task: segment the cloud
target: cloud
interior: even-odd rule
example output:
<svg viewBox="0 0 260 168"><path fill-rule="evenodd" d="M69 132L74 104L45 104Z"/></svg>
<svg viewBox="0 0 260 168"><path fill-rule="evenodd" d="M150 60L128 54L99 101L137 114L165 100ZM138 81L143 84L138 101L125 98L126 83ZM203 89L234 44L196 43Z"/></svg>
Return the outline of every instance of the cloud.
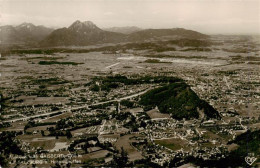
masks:
<svg viewBox="0 0 260 168"><path fill-rule="evenodd" d="M132 10L128 9L124 11L126 12L124 13L132 15L136 13Z"/></svg>
<svg viewBox="0 0 260 168"><path fill-rule="evenodd" d="M113 12L105 12L104 15L109 16L115 15L115 13Z"/></svg>

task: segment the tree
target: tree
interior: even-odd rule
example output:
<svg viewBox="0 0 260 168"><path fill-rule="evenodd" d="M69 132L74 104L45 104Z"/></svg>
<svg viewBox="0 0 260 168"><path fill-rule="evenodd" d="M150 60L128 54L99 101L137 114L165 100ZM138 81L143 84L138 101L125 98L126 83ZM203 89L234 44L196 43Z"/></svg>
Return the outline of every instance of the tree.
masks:
<svg viewBox="0 0 260 168"><path fill-rule="evenodd" d="M71 166L71 163L67 163L66 166L68 168L72 167Z"/></svg>
<svg viewBox="0 0 260 168"><path fill-rule="evenodd" d="M8 162L6 158L4 157L6 156L0 155L0 167L3 166L3 167L7 167L8 166Z"/></svg>
<svg viewBox="0 0 260 168"><path fill-rule="evenodd" d="M170 160L169 165L169 167L178 167L179 166L179 162L183 159L175 157L174 158Z"/></svg>
<svg viewBox="0 0 260 168"><path fill-rule="evenodd" d="M98 92L100 89L100 87L99 86L95 84L96 85L94 85L91 87L90 88L91 92L92 91Z"/></svg>
<svg viewBox="0 0 260 168"><path fill-rule="evenodd" d="M41 135L44 136L45 136L44 130L41 130Z"/></svg>
<svg viewBox="0 0 260 168"><path fill-rule="evenodd" d="M55 163L55 165L50 167L54 168L61 168L61 165L59 163Z"/></svg>
<svg viewBox="0 0 260 168"><path fill-rule="evenodd" d="M68 139L72 138L72 135L70 131L68 129L66 132L66 135Z"/></svg>
<svg viewBox="0 0 260 168"><path fill-rule="evenodd" d="M141 121L140 125L141 127L146 128L147 124L143 121Z"/></svg>
<svg viewBox="0 0 260 168"><path fill-rule="evenodd" d="M21 155L25 154L24 153L20 148L18 142L15 141L15 137L19 134L16 132L12 131L8 132L4 131L1 133L0 134L0 166L4 167L8 167L8 159L10 156L10 154Z"/></svg>
<svg viewBox="0 0 260 168"><path fill-rule="evenodd" d="M120 154L117 154L113 156L114 162L116 167L125 167L127 166L128 158L129 160L127 152L122 148L124 147L121 147L121 151Z"/></svg>

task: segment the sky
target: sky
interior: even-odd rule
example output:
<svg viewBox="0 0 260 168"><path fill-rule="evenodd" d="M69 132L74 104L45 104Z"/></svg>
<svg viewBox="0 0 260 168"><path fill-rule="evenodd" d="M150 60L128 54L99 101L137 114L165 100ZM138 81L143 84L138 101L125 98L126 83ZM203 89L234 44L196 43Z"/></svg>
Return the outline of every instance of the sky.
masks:
<svg viewBox="0 0 260 168"><path fill-rule="evenodd" d="M197 31L209 34L260 34L260 0L0 0L0 25L18 25L24 22L29 22L38 25L42 25L55 28L67 27L77 20L94 22L99 28L130 26L137 26L141 28L174 28L178 27Z"/></svg>

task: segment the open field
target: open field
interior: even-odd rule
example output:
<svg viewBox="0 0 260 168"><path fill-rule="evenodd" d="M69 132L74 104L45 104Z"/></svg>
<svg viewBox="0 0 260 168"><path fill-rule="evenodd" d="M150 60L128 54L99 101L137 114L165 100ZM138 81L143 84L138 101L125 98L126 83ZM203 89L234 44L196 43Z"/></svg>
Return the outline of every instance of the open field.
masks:
<svg viewBox="0 0 260 168"><path fill-rule="evenodd" d="M155 119L166 118L170 118L170 115L168 114L164 114L157 111L159 110L153 109L151 110L146 112L149 116L151 119Z"/></svg>
<svg viewBox="0 0 260 168"><path fill-rule="evenodd" d="M72 113L70 112L66 112L64 113L53 117L47 118L49 119L44 119L43 122L55 122L61 119L66 118L72 115Z"/></svg>
<svg viewBox="0 0 260 168"><path fill-rule="evenodd" d="M173 138L171 139L166 139L158 140L154 140L155 143L170 149L174 151L178 150L183 149L187 150L188 149L187 142L179 138Z"/></svg>
<svg viewBox="0 0 260 168"><path fill-rule="evenodd" d="M83 155L82 157L82 161L91 160L91 159L104 158L109 152L106 150L101 150L87 154Z"/></svg>
<svg viewBox="0 0 260 168"><path fill-rule="evenodd" d="M15 99L17 100L23 100L23 102L19 105L29 105L27 106L38 104L57 104L61 103L63 104L69 101L66 100L66 98L62 97L51 97L53 98L45 97L29 96L20 96Z"/></svg>
<svg viewBox="0 0 260 168"><path fill-rule="evenodd" d="M53 124L54 125L40 126L29 128L26 130L29 132L38 131L45 130L49 127L51 127L55 125Z"/></svg>
<svg viewBox="0 0 260 168"><path fill-rule="evenodd" d="M92 126L90 127L89 127L78 129L71 131L72 135L75 136L83 134L98 134L98 130L100 129L100 126Z"/></svg>
<svg viewBox="0 0 260 168"><path fill-rule="evenodd" d="M131 137L138 136L135 134L129 134L131 135L126 135L119 138L116 143L115 145L118 150L120 150L122 146L126 152L127 150L128 156L130 161L142 159L140 158L144 158L143 157L139 151L137 151L137 149L132 146L131 143L135 141L134 140L130 140Z"/></svg>

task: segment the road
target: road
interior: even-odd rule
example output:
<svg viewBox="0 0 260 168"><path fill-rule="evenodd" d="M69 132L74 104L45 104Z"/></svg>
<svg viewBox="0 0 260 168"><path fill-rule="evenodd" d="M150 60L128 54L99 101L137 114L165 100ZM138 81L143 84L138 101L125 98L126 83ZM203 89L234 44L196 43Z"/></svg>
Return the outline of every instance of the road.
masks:
<svg viewBox="0 0 260 168"><path fill-rule="evenodd" d="M240 117L236 116L237 119L238 117L241 127L245 130L247 130L247 126L244 126L242 123L242 119Z"/></svg>
<svg viewBox="0 0 260 168"><path fill-rule="evenodd" d="M226 84L229 90L230 88L230 86L227 80L226 76L223 77L225 78L223 78L226 83Z"/></svg>
<svg viewBox="0 0 260 168"><path fill-rule="evenodd" d="M147 90L131 95L120 98L115 99L107 101L95 103L94 104L90 104L76 107L70 107L66 109L58 110L46 113L34 115L32 116L24 117L10 120L2 121L5 122L13 122L25 120L28 120L32 118L36 118L46 116L60 112L62 112L63 113L68 111L81 109L86 108L90 106L92 106L104 104L114 102L120 102L120 101L133 98L143 94L152 89L147 89Z"/></svg>
<svg viewBox="0 0 260 168"><path fill-rule="evenodd" d="M109 66L105 67L107 69L117 65L121 63L119 62L114 64L113 64Z"/></svg>

